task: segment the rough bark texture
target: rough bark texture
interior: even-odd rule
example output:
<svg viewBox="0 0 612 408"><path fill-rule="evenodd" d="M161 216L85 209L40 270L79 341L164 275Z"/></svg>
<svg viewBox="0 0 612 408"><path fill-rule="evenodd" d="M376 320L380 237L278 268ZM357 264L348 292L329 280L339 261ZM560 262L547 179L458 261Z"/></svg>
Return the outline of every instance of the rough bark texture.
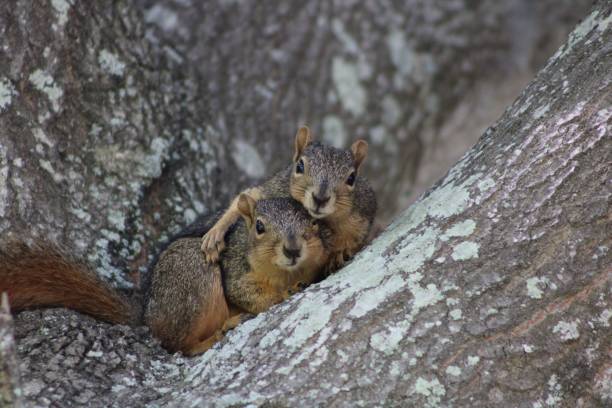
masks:
<svg viewBox="0 0 612 408"><path fill-rule="evenodd" d="M166 354L145 330L106 325L67 311L24 312L15 318L25 397L36 405L150 406L221 405L275 402L281 405L505 406L609 405L612 382L610 311L610 123L611 21L609 4L602 1L517 101L450 173L342 272L238 328L222 345L201 358L187 359ZM141 266L164 233L218 203L216 167L223 168L224 180L237 180L239 171L269 172L272 165L263 165L278 146L262 147L254 135L292 135L297 121L312 120L326 139L370 135L383 95L372 79L358 73L362 53L368 64L394 64L390 45L388 61L368 60L369 51L384 45L393 28L383 35L357 30L361 20L357 13L323 14L334 30L327 37L307 24L315 6L327 10L328 2L307 2L299 9L252 10L254 21L269 24L282 49L279 66L221 54L217 81L211 66L190 70L191 52L156 40L147 46L139 17L119 2L104 6L101 2L25 2L0 6L0 233L50 237L73 247L119 283L128 284L120 270ZM426 71L428 56L409 54L442 44L431 41L398 53L420 62L405 74L401 64L381 71L381 88L396 98L418 96L414 107L401 107L401 125L383 125L383 131L407 134L421 109L437 117L453 107L454 96L438 96L440 113L422 107L431 95L444 92L429 76L423 87L413 76ZM274 22L300 18L288 26L326 42L333 51L321 50L322 66L310 93L301 85L268 85L278 98L277 105L266 102L266 88L256 87L257 79L276 72L279 78L301 77L300 55L297 36L275 34ZM440 9L441 38L452 43L473 23L495 3L467 2L477 16L455 17L444 1ZM484 28L469 35L481 61L495 61L514 54L488 54L485 33L499 49L498 25L485 19ZM215 32L228 47L259 38L247 23L219 26ZM367 89L365 124L359 124L350 98L342 98L342 87ZM238 63L257 66L267 66L245 86ZM410 21L413 10L389 5L385 16ZM464 79L458 74L459 94L483 71L472 67ZM446 70L465 52L462 44L455 53L440 53ZM341 122L341 133L325 130L327 112ZM233 2L222 2L218 18L234 19ZM426 20L422 34L409 32L404 39L421 38L437 25ZM405 77L405 92L388 85L396 75ZM357 53L350 52L350 36L360 38ZM334 63L346 76L334 83ZM351 10L351 2L342 2L333 10ZM256 111L258 105L276 106L273 110ZM228 89L241 89L235 96L227 97ZM230 158L248 158L232 166ZM253 135L239 135L249 125ZM426 117L415 129L426 129ZM234 26L233 36L222 32ZM442 69L433 77L445 79ZM192 60L205 66L201 56ZM233 140L229 148L220 141Z"/></svg>
<svg viewBox="0 0 612 408"><path fill-rule="evenodd" d="M162 397L183 381L186 370L185 359L177 355L169 355L150 335L146 327L135 328L109 325L71 311L53 309L51 310L22 312L15 319L15 336L17 340L23 384L23 394L28 401L37 406L139 407Z"/></svg>
<svg viewBox="0 0 612 408"><path fill-rule="evenodd" d="M144 265L163 234L194 219L197 212L203 212L219 201L214 193L216 149L222 144L214 130L205 128L209 118L199 87L180 65L144 40L142 16L119 2L103 2L27 1L3 1L0 6L0 187L0 232L1 236L43 237L65 244L93 263L101 274L127 287L131 282L124 272ZM237 171L224 173L229 177Z"/></svg>
<svg viewBox="0 0 612 408"><path fill-rule="evenodd" d="M5 293L0 293L0 407L23 407L23 391L21 385L19 367L13 329L13 321L8 302L8 297Z"/></svg>
<svg viewBox="0 0 612 408"><path fill-rule="evenodd" d="M238 328L220 348L206 354L199 362L190 361L184 388L159 402L172 406L217 401L219 405L274 402L284 406L370 406L382 403L387 406L609 406L612 402L611 320L612 256L610 166L612 155L610 127L612 120L612 13L609 2L601 2L517 100L441 182L404 213L342 272Z"/></svg>
<svg viewBox="0 0 612 408"><path fill-rule="evenodd" d="M284 166L290 151L290 140L299 124L308 123L313 127L315 135L332 144L346 147L358 137L369 139L371 147L366 170L371 177L381 204L378 218L384 223L414 199L440 177L515 98L545 61L564 40L569 31L588 11L592 1L563 0L529 1L425 1L421 0L387 1L234 1L141 0L147 21L155 23L154 37L176 49L185 60L192 63L205 80L214 115L213 126L221 131L231 145L229 156L244 173L260 177ZM462 120L471 126L457 129L445 140L440 137L440 132L458 106L469 106L469 115ZM434 157L438 168L421 168ZM418 177L425 179L415 186Z"/></svg>

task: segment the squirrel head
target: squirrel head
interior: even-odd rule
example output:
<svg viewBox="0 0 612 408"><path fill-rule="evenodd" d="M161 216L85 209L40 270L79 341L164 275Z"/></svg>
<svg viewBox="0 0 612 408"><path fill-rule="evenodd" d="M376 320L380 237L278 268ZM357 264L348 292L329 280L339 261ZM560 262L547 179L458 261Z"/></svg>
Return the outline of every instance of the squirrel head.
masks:
<svg viewBox="0 0 612 408"><path fill-rule="evenodd" d="M249 234L249 261L257 263L270 263L279 268L290 271L302 267L310 258L319 256L319 251L322 251L323 244L319 234L319 226L297 202L288 198L276 198L260 200L256 202L249 196L241 193L238 200L238 209L246 224Z"/></svg>
<svg viewBox="0 0 612 408"><path fill-rule="evenodd" d="M332 218L341 219L349 214L353 207L353 198L355 186L358 181L360 167L367 156L368 148L367 142L361 139L354 142L349 150L340 149L312 141L310 130L304 126L299 129L295 138L294 163L290 183L290 192L292 197L301 203L313 218Z"/></svg>

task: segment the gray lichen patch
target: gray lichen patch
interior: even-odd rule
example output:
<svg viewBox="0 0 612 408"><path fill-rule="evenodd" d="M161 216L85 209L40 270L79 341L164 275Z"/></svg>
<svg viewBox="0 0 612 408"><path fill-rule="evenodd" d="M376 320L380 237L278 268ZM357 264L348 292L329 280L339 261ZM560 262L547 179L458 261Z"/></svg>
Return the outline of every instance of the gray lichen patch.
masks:
<svg viewBox="0 0 612 408"><path fill-rule="evenodd" d="M454 260L466 260L478 257L478 251L480 247L479 243L467 241L456 245L453 249L451 256Z"/></svg>
<svg viewBox="0 0 612 408"><path fill-rule="evenodd" d="M250 175L251 177L258 178L264 176L266 169L262 157L254 146L247 142L240 140L235 140L232 151L232 157L237 166L246 174Z"/></svg>
<svg viewBox="0 0 612 408"><path fill-rule="evenodd" d="M162 165L164 160L168 154L168 150L170 146L167 140L158 137L152 140L149 148L139 148L138 150L126 151L119 145L114 145L102 146L96 149L95 156L98 163L109 172L120 175L129 172L146 179L151 179L157 177L161 174Z"/></svg>
<svg viewBox="0 0 612 408"><path fill-rule="evenodd" d="M68 13L70 9L71 5L71 1L67 0L51 0L51 3L57 15L57 23L62 30L68 19Z"/></svg>
<svg viewBox="0 0 612 408"><path fill-rule="evenodd" d="M10 81L6 78L0 78L0 113L8 109L12 102L13 96L16 95L16 91L14 87Z"/></svg>
<svg viewBox="0 0 612 408"><path fill-rule="evenodd" d="M60 104L59 102L63 95L63 89L55 83L53 78L50 74L40 69L38 69L30 74L29 79L37 90L45 94L51 103L53 111L58 112L60 109Z"/></svg>
<svg viewBox="0 0 612 408"><path fill-rule="evenodd" d="M580 334L578 326L581 321L577 320L572 322L561 321L556 324L553 329L553 333L558 334L562 341L568 341L575 340L579 338Z"/></svg>
<svg viewBox="0 0 612 408"><path fill-rule="evenodd" d="M99 52L98 60L103 70L109 73L109 74L121 77L124 75L126 64L120 60L120 58L115 54L105 49L104 49Z"/></svg>
<svg viewBox="0 0 612 408"><path fill-rule="evenodd" d="M440 238L442 241L446 241L454 237L465 237L471 235L474 231L476 227L476 221L469 219L457 223L453 225L445 231Z"/></svg>
<svg viewBox="0 0 612 408"><path fill-rule="evenodd" d="M367 101L367 93L359 78L358 69L357 65L341 57L334 57L332 64L332 77L341 103L345 110L356 116L363 114L365 112Z"/></svg>
<svg viewBox="0 0 612 408"><path fill-rule="evenodd" d="M445 387L440 382L437 378L434 377L430 380L426 379L428 378L418 377L414 385L414 393L419 394L425 397L426 404L424 405L427 407L436 407L440 406L441 399L446 393Z"/></svg>
<svg viewBox="0 0 612 408"><path fill-rule="evenodd" d="M323 120L323 140L327 143L333 146L340 148L346 148L348 143L348 136L346 130L342 121L339 116L333 115L327 115Z"/></svg>

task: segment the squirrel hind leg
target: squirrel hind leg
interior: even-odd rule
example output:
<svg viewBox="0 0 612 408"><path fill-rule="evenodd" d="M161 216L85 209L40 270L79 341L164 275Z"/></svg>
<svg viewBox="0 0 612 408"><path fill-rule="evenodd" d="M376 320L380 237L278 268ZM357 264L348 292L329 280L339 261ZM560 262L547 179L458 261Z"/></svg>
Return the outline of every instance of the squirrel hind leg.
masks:
<svg viewBox="0 0 612 408"><path fill-rule="evenodd" d="M246 313L238 313L240 314L235 314L227 319L223 324L220 329L216 330L212 335L203 340L192 342L189 344L184 344L183 353L189 356L193 356L204 353L215 345L215 344L223 339L228 331L233 329L245 321L251 319L253 315Z"/></svg>
<svg viewBox="0 0 612 408"><path fill-rule="evenodd" d="M209 300L200 310L197 316L194 316L193 322L190 327L185 329L185 336L178 348L185 354L190 356L202 353L223 338L223 327L230 315L229 309L223 293L221 285L219 285L219 291L213 291Z"/></svg>
<svg viewBox="0 0 612 408"><path fill-rule="evenodd" d="M205 352L211 348L218 342L224 338L223 330L217 330L213 335L209 337L204 340L187 345L186 344L183 350L182 350L185 355L190 356L195 356L201 354Z"/></svg>

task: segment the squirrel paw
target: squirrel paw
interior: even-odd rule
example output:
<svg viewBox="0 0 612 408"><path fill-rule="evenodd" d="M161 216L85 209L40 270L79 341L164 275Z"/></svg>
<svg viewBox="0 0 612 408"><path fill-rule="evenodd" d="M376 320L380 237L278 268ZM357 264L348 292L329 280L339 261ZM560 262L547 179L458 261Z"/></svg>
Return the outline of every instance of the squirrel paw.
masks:
<svg viewBox="0 0 612 408"><path fill-rule="evenodd" d="M342 268L347 260L343 252L338 252L332 261L333 267L336 270Z"/></svg>
<svg viewBox="0 0 612 408"><path fill-rule="evenodd" d="M344 251L343 251L342 255L344 263L346 263L352 259L354 255L354 252L351 250L346 250Z"/></svg>
<svg viewBox="0 0 612 408"><path fill-rule="evenodd" d="M215 226L208 231L202 238L202 242L201 249L204 253L206 262L211 263L217 262L219 259L220 253L224 250L225 246L224 238L225 232L223 228L219 228Z"/></svg>
<svg viewBox="0 0 612 408"><path fill-rule="evenodd" d="M225 334L229 331L248 320L249 320L255 317L255 314L249 313L239 313L241 314L235 316L231 318L226 321L221 329L221 333Z"/></svg>
<svg viewBox="0 0 612 408"><path fill-rule="evenodd" d="M287 290L288 297L289 296L291 296L303 290L309 286L308 284L300 281L301 282L298 282Z"/></svg>
<svg viewBox="0 0 612 408"><path fill-rule="evenodd" d="M327 277L334 273L338 270L342 268L352 257L351 253L347 251L342 251L332 255L329 261L323 270L323 277Z"/></svg>

